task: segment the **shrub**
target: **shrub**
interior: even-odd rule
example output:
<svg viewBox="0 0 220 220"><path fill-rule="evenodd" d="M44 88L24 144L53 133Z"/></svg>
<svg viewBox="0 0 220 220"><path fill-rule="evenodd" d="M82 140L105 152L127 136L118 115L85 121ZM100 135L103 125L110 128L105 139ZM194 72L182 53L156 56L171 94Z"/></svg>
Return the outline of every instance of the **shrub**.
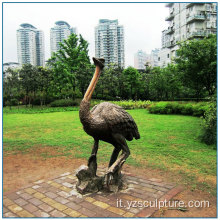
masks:
<svg viewBox="0 0 220 220"><path fill-rule="evenodd" d="M151 105L151 101L147 100L148 101L136 101L130 100L126 101L126 100L124 101L109 101L109 102L120 106L123 107L123 108L128 110L129 109L138 109L147 108ZM98 104L104 101L101 100L97 101L98 100L92 100L91 106L97 105Z"/></svg>
<svg viewBox="0 0 220 220"><path fill-rule="evenodd" d="M191 103L188 104L184 105L183 106L183 107L181 111L181 114L186 115L193 115L193 107Z"/></svg>
<svg viewBox="0 0 220 220"><path fill-rule="evenodd" d="M187 103L169 102L159 102L149 106L149 112L155 114L176 114L191 115L199 117L204 116L204 114L208 107L208 104L206 103Z"/></svg>
<svg viewBox="0 0 220 220"><path fill-rule="evenodd" d="M204 116L203 127L204 125L202 137L202 141L209 145L214 144L215 144L215 148L217 145L217 105L216 101L213 101L210 105L208 109L206 111Z"/></svg>
<svg viewBox="0 0 220 220"><path fill-rule="evenodd" d="M6 101L5 104L7 106L16 106L20 103L19 102L17 99L13 98L11 99Z"/></svg>
<svg viewBox="0 0 220 220"><path fill-rule="evenodd" d="M204 116L206 111L208 110L209 106L207 105L197 105L193 106L193 116L198 116L196 117Z"/></svg>
<svg viewBox="0 0 220 220"><path fill-rule="evenodd" d="M70 99L59 99L61 100L56 100L50 103L50 106L53 107L64 107L73 106L77 106L78 103L77 102Z"/></svg>

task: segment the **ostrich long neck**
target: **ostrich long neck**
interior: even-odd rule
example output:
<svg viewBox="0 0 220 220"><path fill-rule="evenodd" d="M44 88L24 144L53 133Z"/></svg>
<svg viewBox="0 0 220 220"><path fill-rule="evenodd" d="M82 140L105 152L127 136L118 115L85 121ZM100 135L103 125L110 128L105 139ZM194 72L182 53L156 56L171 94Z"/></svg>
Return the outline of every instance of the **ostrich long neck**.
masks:
<svg viewBox="0 0 220 220"><path fill-rule="evenodd" d="M97 83L100 75L100 71L101 71L99 66L96 66L95 72L91 81L89 87L88 87L83 99L85 101L90 102L91 98Z"/></svg>
<svg viewBox="0 0 220 220"><path fill-rule="evenodd" d="M100 68L99 66L96 66L95 72L91 81L89 87L88 87L83 99L81 102L80 106L80 110L79 115L80 113L80 119L83 124L89 119L90 111L90 104L91 98L97 83L99 78L101 69Z"/></svg>

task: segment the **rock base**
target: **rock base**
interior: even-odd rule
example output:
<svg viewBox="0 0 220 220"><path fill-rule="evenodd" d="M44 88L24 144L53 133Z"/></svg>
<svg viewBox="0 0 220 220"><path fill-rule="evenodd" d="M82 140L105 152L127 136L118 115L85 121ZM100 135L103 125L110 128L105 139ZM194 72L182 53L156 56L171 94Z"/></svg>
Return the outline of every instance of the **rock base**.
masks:
<svg viewBox="0 0 220 220"><path fill-rule="evenodd" d="M76 186L77 191L82 194L92 193L100 191L114 192L115 193L121 190L123 190L127 188L127 184L125 180L123 175L121 173L121 167L115 170L115 172L111 174L111 178L110 180L108 175L109 174L107 174L103 176L97 176L96 174L97 168L96 157L92 155L89 159L88 166L84 165L80 166L76 172L76 176L78 179Z"/></svg>
<svg viewBox="0 0 220 220"><path fill-rule="evenodd" d="M79 193L84 194L88 193L97 192L103 189L104 177L99 177L95 175L92 175L92 174L88 166L82 165L78 170L76 174L78 181L76 185L76 188Z"/></svg>

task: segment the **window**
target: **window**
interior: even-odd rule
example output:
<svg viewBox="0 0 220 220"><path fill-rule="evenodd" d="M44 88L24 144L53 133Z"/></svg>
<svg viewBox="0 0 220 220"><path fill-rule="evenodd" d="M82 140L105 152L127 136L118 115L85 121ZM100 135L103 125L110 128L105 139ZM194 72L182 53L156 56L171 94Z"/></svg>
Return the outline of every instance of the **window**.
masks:
<svg viewBox="0 0 220 220"><path fill-rule="evenodd" d="M211 7L208 3L206 6L206 10L209 11L211 10Z"/></svg>
<svg viewBox="0 0 220 220"><path fill-rule="evenodd" d="M212 27L216 28L216 26L217 20L216 22L212 22Z"/></svg>
<svg viewBox="0 0 220 220"><path fill-rule="evenodd" d="M211 26L211 22L208 21L207 24L207 28L210 28Z"/></svg>
<svg viewBox="0 0 220 220"><path fill-rule="evenodd" d="M169 54L167 54L167 58L169 58Z"/></svg>
<svg viewBox="0 0 220 220"><path fill-rule="evenodd" d="M210 13L207 13L207 19L210 19L211 15Z"/></svg>

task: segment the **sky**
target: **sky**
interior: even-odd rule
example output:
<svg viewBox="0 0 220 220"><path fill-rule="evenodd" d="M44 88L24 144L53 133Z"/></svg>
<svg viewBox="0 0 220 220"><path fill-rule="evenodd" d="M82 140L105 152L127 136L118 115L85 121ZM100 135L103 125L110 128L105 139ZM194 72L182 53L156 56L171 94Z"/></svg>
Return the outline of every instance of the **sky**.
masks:
<svg viewBox="0 0 220 220"><path fill-rule="evenodd" d="M16 31L22 23L28 23L43 31L45 39L45 61L50 57L50 28L54 26L56 21L62 20L67 22L72 27L76 27L79 34L81 34L89 43L89 53L90 57L95 56L95 34L94 29L97 24L98 26L99 19L118 19L119 25L124 25L125 55L125 66L134 66L134 55L138 50L142 50L149 54L152 49L159 48L161 47L161 38L163 30L168 27L168 23L165 21L165 17L168 16L169 12L164 3L4 3L3 8L3 62L17 62L17 46Z"/></svg>

